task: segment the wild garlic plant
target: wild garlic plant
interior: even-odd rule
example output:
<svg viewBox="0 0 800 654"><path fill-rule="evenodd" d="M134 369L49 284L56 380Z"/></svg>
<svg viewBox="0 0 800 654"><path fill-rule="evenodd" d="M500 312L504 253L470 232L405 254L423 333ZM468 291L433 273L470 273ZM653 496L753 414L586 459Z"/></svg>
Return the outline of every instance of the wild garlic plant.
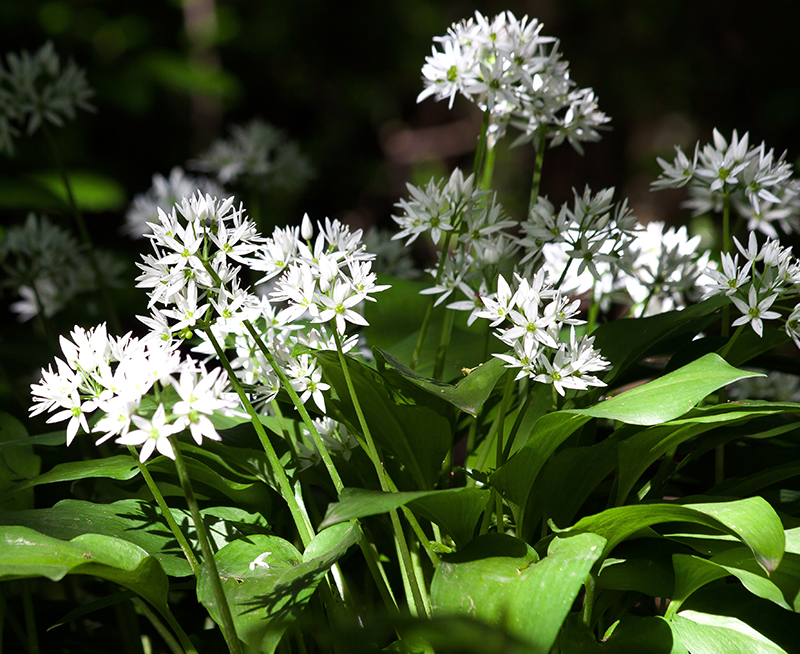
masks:
<svg viewBox="0 0 800 654"><path fill-rule="evenodd" d="M369 237L336 220L302 220L261 233L246 203L176 169L132 209L128 232L144 229L153 251L142 255L136 284L149 296L144 335L111 336L105 323L60 338L61 353L32 386L31 416L64 425L62 441L73 449L95 438L98 456L116 442L131 454L70 463L10 487L21 491L52 480L140 476L158 506L157 513L137 495L105 504L77 500L34 511L0 512L0 577L18 577L17 555L36 576L90 571L140 594L158 613L145 613L175 652L214 652L207 630L191 639L170 611L170 583L183 577L218 626L230 652L387 651L549 652L673 650L786 652L778 643L797 626L798 512L788 500L796 470L785 457L800 446L795 434L800 414L787 380L738 369L769 351L758 363L792 365L780 348L800 341L800 264L777 236L797 223L797 184L785 159L734 134L730 144L718 134L691 160L680 150L653 187L688 186L693 211L723 211L723 251L707 252L685 227L640 223L613 188L574 190L572 200L557 208L540 190L545 148L596 141L608 121L591 90L576 87L554 37L544 36L541 22L503 12L491 19L480 14L451 26L423 65L420 101L465 98L485 114L472 168L414 187L396 205L397 233L382 248L401 274L383 277ZM511 127L537 150L525 215L511 216L492 187L495 148ZM221 182L271 175L268 154L278 136L253 123L202 158ZM711 475L704 454L729 441L747 477L737 480L717 459ZM408 248L427 241L438 251L423 280L412 280ZM778 611L782 630L745 620L752 608ZM97 517L78 537L65 535L73 513ZM716 582L728 577L742 581L744 601ZM749 240L730 221L731 208L748 224ZM781 441L768 458L760 449L776 436Z"/></svg>

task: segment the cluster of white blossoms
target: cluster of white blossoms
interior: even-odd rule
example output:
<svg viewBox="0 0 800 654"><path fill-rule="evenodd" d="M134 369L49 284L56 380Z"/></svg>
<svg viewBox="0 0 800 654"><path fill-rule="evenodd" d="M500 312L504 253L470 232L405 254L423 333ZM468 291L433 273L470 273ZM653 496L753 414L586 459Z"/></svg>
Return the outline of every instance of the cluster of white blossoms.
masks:
<svg viewBox="0 0 800 654"><path fill-rule="evenodd" d="M786 154L778 156L762 142L758 147L749 147L749 132L740 139L734 129L730 143L714 128L713 141L702 148L697 144L691 159L676 145L676 159L671 163L659 157L658 161L663 170L662 175L652 185L653 189L674 188L688 185L690 197L685 204L696 214L722 211L727 200L738 214L747 220L747 229L760 231L770 238L778 238L777 225L786 233L800 230L800 181L792 178L793 167L784 160Z"/></svg>
<svg viewBox="0 0 800 654"><path fill-rule="evenodd" d="M74 119L78 108L93 112L89 99L95 94L86 81L85 71L71 61L63 67L51 41L32 54L27 51L6 54L6 65L0 59L0 151L13 155L13 138L23 130L26 135L32 135L45 121L60 127L66 119Z"/></svg>
<svg viewBox="0 0 800 654"><path fill-rule="evenodd" d="M71 443L80 429L101 435L98 444L115 437L118 444L141 447L139 460L144 461L156 451L170 458L176 457L169 437L187 429L199 446L204 438L221 440L209 417L214 412L233 415L240 404L236 395L227 391L228 377L219 367L209 371L204 364L182 357L174 345L164 341L138 339L129 334L119 338L109 337L104 323L88 331L76 326L71 334L71 340L60 337L63 359L55 358L56 370L51 366L43 370L40 382L31 386L34 403L30 410L31 417L46 412L54 414L47 419L48 423L68 421L66 429L67 446ZM91 430L86 417L98 410L104 415Z"/></svg>
<svg viewBox="0 0 800 654"><path fill-rule="evenodd" d="M208 151L189 164L193 168L214 174L221 184L238 183L264 191L275 188L292 191L300 188L314 176L313 168L296 143L288 139L282 131L257 118L244 125L235 125L230 128L230 137L215 141Z"/></svg>
<svg viewBox="0 0 800 654"><path fill-rule="evenodd" d="M52 223L47 217L30 213L23 224L11 226L4 231L0 240L0 266L6 277L5 284L15 290L21 298L9 306L22 323L40 314L48 319L63 309L79 296L97 291L97 279L85 254L85 249L70 231ZM105 284L112 288L121 286L121 279L125 266L120 260L106 250L97 250L95 254L104 273Z"/></svg>
<svg viewBox="0 0 800 654"><path fill-rule="evenodd" d="M721 271L710 267L706 272L709 281L706 287L706 296L725 295L729 298L742 315L733 322L733 326L749 324L759 336L763 336L763 321L780 319L783 315L777 310L777 300L796 299L800 294L800 261L793 256L791 247L784 247L776 240L768 239L760 248L755 233L751 231L747 249L734 238L738 254L722 253ZM786 318L785 330L788 335L800 349L800 302ZM739 264L739 254L742 255L742 265Z"/></svg>
<svg viewBox="0 0 800 654"><path fill-rule="evenodd" d="M360 447L357 439L347 428L344 424L340 423L329 417L325 416L312 421L326 448L331 454L341 456L345 461L349 461L354 450ZM304 439L297 444L299 462L302 469L313 467L322 461L319 451L308 429L303 428L302 433Z"/></svg>
<svg viewBox="0 0 800 654"><path fill-rule="evenodd" d="M610 120L598 109L595 95L590 88L578 89L570 78L568 63L561 58L556 38L541 35L542 24L527 17L518 20L510 11L502 12L490 20L476 11L475 17L453 24L444 36L433 38L442 46L440 51L434 46L422 69L425 88L418 96L418 102L432 95L438 100L449 99L451 108L456 95L462 95L490 113L492 120L491 139L500 138L509 123L523 132L514 144L532 140L537 147L548 138L553 146L567 140L581 153L581 142L599 140L598 129Z"/></svg>
<svg viewBox="0 0 800 654"><path fill-rule="evenodd" d="M515 274L515 289L510 286L501 274L497 280L497 292L483 297L484 309L477 316L490 320L493 327L502 326L495 334L504 343L513 349L511 354L494 354L505 362L508 368L519 368L516 379L527 376L540 383L551 385L564 397L566 389L581 391L593 386L601 387L606 385L593 374L607 369L610 365L593 346L594 337L577 338L574 327L586 322L578 318L580 302L563 295L547 282L546 272L540 270L531 282ZM569 341L561 341L563 330L569 326Z"/></svg>
<svg viewBox="0 0 800 654"><path fill-rule="evenodd" d="M224 195L222 187L212 180L205 177L195 177L186 173L181 167L176 166L171 171L168 178L158 174L153 175L151 188L146 192L135 196L132 204L126 214L122 231L126 234L135 239L143 238L152 232L150 225L159 222L159 211L168 212L185 197L189 198L198 192L215 197L220 197Z"/></svg>

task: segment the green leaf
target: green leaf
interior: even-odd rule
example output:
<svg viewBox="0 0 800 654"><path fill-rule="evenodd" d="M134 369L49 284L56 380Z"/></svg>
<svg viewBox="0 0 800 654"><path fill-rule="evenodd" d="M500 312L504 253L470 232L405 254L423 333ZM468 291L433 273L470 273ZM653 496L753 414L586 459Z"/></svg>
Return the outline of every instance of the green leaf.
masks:
<svg viewBox="0 0 800 654"><path fill-rule="evenodd" d="M341 522L384 513L408 504L411 509L444 528L459 546L472 540L474 530L490 496L489 489L467 488L427 491L387 493L363 489L347 488L340 494L339 501L329 505L325 517L320 526L324 528Z"/></svg>
<svg viewBox="0 0 800 654"><path fill-rule="evenodd" d="M141 500L122 500L107 505L68 499L59 502L51 508L0 512L0 525L15 525L28 527L50 537L62 540L69 540L87 532L118 538L139 546L159 561L167 575L178 577L191 575L191 569L159 509L154 503ZM219 549L236 538L244 538L254 533L267 533L269 529L262 517L234 507L212 507L201 512L212 543ZM192 521L188 511L171 509L173 516L195 551L200 551Z"/></svg>
<svg viewBox="0 0 800 654"><path fill-rule="evenodd" d="M214 556L231 611L238 636L254 651L270 654L274 652L285 630L305 606L319 583L330 568L361 536L358 526L347 522L322 531L314 538L303 556L287 541L274 536L255 535L246 540L238 540L226 546ZM214 619L219 621L219 614L210 583L206 575L201 575L197 589L198 598L207 608Z"/></svg>
<svg viewBox="0 0 800 654"><path fill-rule="evenodd" d="M762 376L762 374L739 370L731 366L718 355L711 353L675 371L646 384L634 388L590 408L573 411L574 413L639 425L655 425L680 417L711 393L732 382L751 377Z"/></svg>
<svg viewBox="0 0 800 654"><path fill-rule="evenodd" d="M123 186L109 176L100 173L85 171L69 171L69 181L75 203L81 210L89 212L97 212L118 211L125 206L127 199ZM61 175L58 171L39 173L30 176L33 182L59 199L63 206L70 206L69 196Z"/></svg>
<svg viewBox="0 0 800 654"><path fill-rule="evenodd" d="M27 527L15 526L2 526L0 530L0 579L16 579L42 576L58 582L67 574L89 574L117 583L135 592L163 612L168 612L167 601L168 582L167 577L157 560L140 547L125 540L97 534L84 534L68 541L52 538Z"/></svg>
<svg viewBox="0 0 800 654"><path fill-rule="evenodd" d="M0 412L0 443L7 446L0 451L0 494L16 482L37 476L40 472L41 460L34 452L32 444L25 441L28 437L27 431L21 422L9 414ZM6 500L0 501L0 510L19 510L33 507L34 498L32 488L9 494Z"/></svg>
<svg viewBox="0 0 800 654"><path fill-rule="evenodd" d="M730 301L726 298L715 296L685 309L668 312L644 318L617 320L599 325L593 333L595 339L594 346L600 350L604 357L612 363L612 369L603 378L608 385L623 372L670 335L690 326L694 322L699 322L700 329L692 330L698 333L708 321L705 317L717 310Z"/></svg>
<svg viewBox="0 0 800 654"><path fill-rule="evenodd" d="M375 355L380 369L389 366L411 383L438 398L445 400L462 411L475 416L491 393L498 381L506 371L502 360L495 358L470 370L468 374L456 384L450 384L422 376L396 359L390 354L375 348Z"/></svg>
<svg viewBox="0 0 800 654"><path fill-rule="evenodd" d="M688 650L678 641L674 638L669 624L660 616L639 617L627 613L614 627L612 632L604 639L608 652L615 654L688 654Z"/></svg>
<svg viewBox="0 0 800 654"><path fill-rule="evenodd" d="M722 565L716 562L695 556L676 554L673 558L673 565L675 572L675 589L670 606L667 613L668 618L678 611L683 603L695 592L707 584L730 575L737 577L750 592L757 596L770 601L786 609L790 609L778 587L763 576L738 567Z"/></svg>
<svg viewBox="0 0 800 654"><path fill-rule="evenodd" d="M492 484L510 504L518 525L522 523L529 497L537 476L547 460L568 437L589 420L588 416L576 415L571 412L554 412L543 416L535 422L525 445L491 476Z"/></svg>
<svg viewBox="0 0 800 654"><path fill-rule="evenodd" d="M463 614L479 618L491 624L502 624L514 635L526 641L532 652L545 654L551 649L579 591L591 569L603 551L605 540L594 534L582 534L566 538L556 538L551 542L547 556L537 562L535 553L524 542L510 536L490 534L476 539L457 553L444 556L434 575L431 590L431 603L434 615Z"/></svg>
<svg viewBox="0 0 800 654"><path fill-rule="evenodd" d="M356 393L374 440L379 447L392 453L409 472L420 489L429 490L437 481L444 458L451 446L452 434L450 423L428 407L398 404L378 373L354 359L347 357L347 363ZM360 432L359 424L336 353L323 351L314 353L323 368L326 379L334 388L339 399L332 399L330 403L339 409L345 419L356 432Z"/></svg>
<svg viewBox="0 0 800 654"><path fill-rule="evenodd" d="M785 650L737 618L686 610L676 615L669 623L675 637L694 654L783 654L787 654Z"/></svg>
<svg viewBox="0 0 800 654"><path fill-rule="evenodd" d="M783 555L785 540L782 523L772 507L760 496L733 501L702 504L657 504L628 506L612 508L597 514L585 517L564 532L590 532L603 536L607 541L604 557L619 543L643 529L652 525L667 522L688 522L703 525L726 534L734 536L750 548L759 564L769 573L777 568Z"/></svg>
<svg viewBox="0 0 800 654"><path fill-rule="evenodd" d="M58 464L48 471L30 479L15 484L0 494L0 498L43 484L91 478L107 478L121 481L128 480L139 474L137 463L134 458L129 455L119 455L105 458Z"/></svg>

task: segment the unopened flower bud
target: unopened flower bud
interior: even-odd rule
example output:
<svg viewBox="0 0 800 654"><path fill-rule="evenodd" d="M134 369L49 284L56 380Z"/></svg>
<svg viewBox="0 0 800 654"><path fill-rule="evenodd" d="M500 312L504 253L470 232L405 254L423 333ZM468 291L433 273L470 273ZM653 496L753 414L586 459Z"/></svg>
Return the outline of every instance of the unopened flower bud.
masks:
<svg viewBox="0 0 800 654"><path fill-rule="evenodd" d="M302 219L301 228L301 235L304 240L308 241L312 238L314 230L313 229L313 225L307 213L306 213Z"/></svg>

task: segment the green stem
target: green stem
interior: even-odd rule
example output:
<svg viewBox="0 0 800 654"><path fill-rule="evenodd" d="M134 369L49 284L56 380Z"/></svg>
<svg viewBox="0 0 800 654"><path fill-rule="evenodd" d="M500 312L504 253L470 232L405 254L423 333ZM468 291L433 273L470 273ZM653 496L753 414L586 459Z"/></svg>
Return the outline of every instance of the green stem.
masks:
<svg viewBox="0 0 800 654"><path fill-rule="evenodd" d="M723 252L729 253L731 249L730 218L730 200L728 192L724 190L723 195ZM720 444L715 449L715 462L714 475L715 485L721 484L724 479L724 444ZM725 339L729 338L730 330L730 304L726 304L722 309L721 336ZM724 387L719 390L718 399L720 404L727 403L727 389Z"/></svg>
<svg viewBox="0 0 800 654"><path fill-rule="evenodd" d="M39 654L40 651L39 646L34 608L33 603L31 585L30 579L22 579L23 593L22 592L23 608L26 630L26 636L27 650L29 654Z"/></svg>
<svg viewBox="0 0 800 654"><path fill-rule="evenodd" d="M582 621L587 627L591 627L592 614L595 595L596 580L591 572L587 577L585 583L585 593L582 611Z"/></svg>
<svg viewBox="0 0 800 654"><path fill-rule="evenodd" d="M338 331L334 328L333 332L339 359L350 398L353 404L363 436L367 445L367 452L376 470L381 488L385 492L391 492L392 489L370 430L368 426L354 386L352 380L346 358L342 350L341 341ZM413 615L418 615L425 610L426 605L422 597L422 591L413 564L403 528L400 522L398 511L393 509L390 513L395 543L412 593L406 595Z"/></svg>
<svg viewBox="0 0 800 654"><path fill-rule="evenodd" d="M529 202L529 212L531 212L538 201L541 178L545 146L545 132L542 130L539 144L536 151L536 156L532 180L531 192Z"/></svg>
<svg viewBox="0 0 800 654"><path fill-rule="evenodd" d="M229 379L242 403L260 440L280 489L280 493L287 504L296 526L304 547L310 543L314 536L314 531L306 512L300 506L285 472L260 420L256 411L250 402L218 341L210 328L205 330L219 359L228 373Z"/></svg>
<svg viewBox="0 0 800 654"><path fill-rule="evenodd" d="M282 388L286 391L310 433L338 495L344 488L343 482L334 464L330 454L312 420L299 396L282 368L277 362L250 321L246 320L244 325L273 370L279 378Z"/></svg>
<svg viewBox="0 0 800 654"><path fill-rule="evenodd" d="M565 279L568 271L574 259L570 258L565 266L563 271L558 281L555 285L556 290L557 288L558 290Z"/></svg>
<svg viewBox="0 0 800 654"><path fill-rule="evenodd" d="M222 632L231 654L242 654L240 642L237 636L229 606L222 585L206 529L194 494L186 465L183 456L176 438L170 437L175 456L175 465L183 492L193 521L203 557L203 562L212 587L215 602L218 608Z"/></svg>
<svg viewBox="0 0 800 654"><path fill-rule="evenodd" d="M505 419L511 395L513 391L515 383L515 377L512 370L506 373L507 378L503 393L499 414L497 420L496 464L496 469L498 469L505 463L504 434Z"/></svg>
<svg viewBox="0 0 800 654"><path fill-rule="evenodd" d="M473 172L478 178L483 161L487 138L487 134L491 116L488 110L484 112L477 150L476 151L473 166Z"/></svg>
<svg viewBox="0 0 800 654"><path fill-rule="evenodd" d="M191 641L174 618L174 616L166 615L165 616L175 632L179 636L177 641L152 609L150 607L147 602L138 597L133 597L131 600L139 612L143 614L163 640L169 649L175 654L198 654Z"/></svg>
<svg viewBox="0 0 800 654"><path fill-rule="evenodd" d="M410 363L410 368L415 369L420 355L430 322L434 308L435 298L431 297L421 326L420 331ZM449 252L449 245L452 234L452 230L445 233L445 234L435 279L434 286L438 285L442 276L445 264L446 258Z"/></svg>
<svg viewBox="0 0 800 654"><path fill-rule="evenodd" d="M496 155L496 147L490 147L487 143L484 165L480 181L480 185L483 190L488 190L491 184L491 183Z"/></svg>
<svg viewBox="0 0 800 654"><path fill-rule="evenodd" d="M455 315L455 311L451 309L446 309L440 335L440 339L434 366L433 379L441 379L444 370L446 358L451 338Z"/></svg>
<svg viewBox="0 0 800 654"><path fill-rule="evenodd" d="M158 488L152 476L144 463L140 461L136 450L133 446L128 446L129 451L136 461L140 472L159 507L173 535L176 539L184 555L189 563L193 573L196 578L200 570L200 565L188 541L175 520L162 494Z"/></svg>
<svg viewBox="0 0 800 654"><path fill-rule="evenodd" d="M82 214L75 200L71 184L67 172L56 143L51 131L47 124L43 123L42 128L66 191L68 199L82 242L86 246L88 259L96 279L104 304L108 311L112 328L117 333L122 333L121 324L113 304L103 275L98 262L95 249Z"/></svg>

